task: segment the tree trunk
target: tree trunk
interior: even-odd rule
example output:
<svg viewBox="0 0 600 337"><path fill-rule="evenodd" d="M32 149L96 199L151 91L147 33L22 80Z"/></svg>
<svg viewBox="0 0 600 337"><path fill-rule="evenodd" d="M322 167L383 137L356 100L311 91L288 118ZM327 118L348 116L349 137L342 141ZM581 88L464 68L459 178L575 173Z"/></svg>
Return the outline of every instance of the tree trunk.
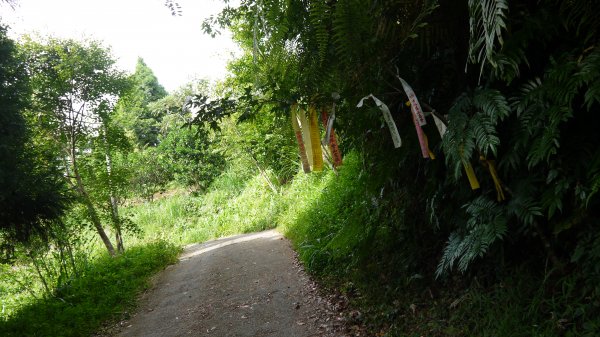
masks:
<svg viewBox="0 0 600 337"><path fill-rule="evenodd" d="M111 256L115 256L115 250L102 225L96 209L95 208L88 193L84 186L83 182L79 173L75 157L75 151L72 146L71 155L71 163L73 171L74 176L76 181L76 187L79 193L83 200L83 202L87 209L91 221L108 251Z"/></svg>
<svg viewBox="0 0 600 337"><path fill-rule="evenodd" d="M118 213L118 206L116 198L115 198L112 194L110 198L111 208L111 213L113 224L115 228L115 236L117 247L118 252L122 253L123 251L124 253L124 247L121 228L121 224L120 219Z"/></svg>
<svg viewBox="0 0 600 337"><path fill-rule="evenodd" d="M103 228L99 217L97 212L90 199L86 191L82 188L79 192L83 194L84 203L88 211L91 221L108 251L111 256L115 256L116 254L114 247L112 243Z"/></svg>
<svg viewBox="0 0 600 337"><path fill-rule="evenodd" d="M117 251L120 253L124 252L124 247L121 228L121 224L118 211L118 204L117 199L115 195L112 176L112 160L108 141L107 137L107 129L105 124L104 129L105 155L107 176L108 176L108 185L110 197L111 217L115 231L115 236L117 247ZM104 119L102 123L106 123Z"/></svg>

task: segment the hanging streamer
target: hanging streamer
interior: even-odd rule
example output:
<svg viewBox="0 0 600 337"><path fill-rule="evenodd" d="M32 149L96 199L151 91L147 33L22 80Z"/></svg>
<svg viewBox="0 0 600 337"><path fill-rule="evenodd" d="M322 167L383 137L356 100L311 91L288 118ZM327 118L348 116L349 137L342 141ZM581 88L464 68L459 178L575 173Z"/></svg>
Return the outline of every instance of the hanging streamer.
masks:
<svg viewBox="0 0 600 337"><path fill-rule="evenodd" d="M336 107L336 103L340 98L340 97L339 93L335 92L333 92L331 96L333 100L332 106L331 113L327 119L326 117L326 124L324 119L324 126L326 130L325 138L325 144L329 144L330 140L332 139L331 136L333 132L333 125L335 118ZM326 112L324 107L323 111ZM333 140L335 140L335 137L333 137Z"/></svg>
<svg viewBox="0 0 600 337"><path fill-rule="evenodd" d="M335 119L335 108L336 106L335 101L332 105L332 108L331 113L327 118L327 114L325 108L323 108L322 113L322 121L325 128L325 136L321 143L324 145L329 145L332 132L333 128L333 124Z"/></svg>
<svg viewBox="0 0 600 337"><path fill-rule="evenodd" d="M335 134L335 130L334 130L332 125L333 123L330 124L328 123L334 119L330 115L329 118L327 112L324 107L321 115L323 124L328 126L328 131L326 137L322 144L326 145L327 144L331 153L333 164L336 168L342 165L342 158L341 153L338 146ZM335 113L333 111L332 115ZM327 143L324 141L327 140Z"/></svg>
<svg viewBox="0 0 600 337"><path fill-rule="evenodd" d="M427 124L424 113L418 100L412 88L408 84L408 83L398 76L399 81L400 80L404 90L410 102L412 112L418 122L419 126L423 126Z"/></svg>
<svg viewBox="0 0 600 337"><path fill-rule="evenodd" d="M422 153L423 158L430 158L430 154L431 152L428 146L427 138L419 123L413 112L413 123L414 123L418 139Z"/></svg>
<svg viewBox="0 0 600 337"><path fill-rule="evenodd" d="M418 120L417 122L416 118L414 111L412 115L413 119L413 123L414 123L421 149L423 158L426 158L435 159L435 156L428 146L428 140L426 135L420 126ZM411 101L409 101L405 104L410 107L411 107L411 111L413 111Z"/></svg>
<svg viewBox="0 0 600 337"><path fill-rule="evenodd" d="M470 162L463 162L463 166L464 168L472 190L475 190L480 188L480 186L477 178L475 174L472 166Z"/></svg>
<svg viewBox="0 0 600 337"><path fill-rule="evenodd" d="M421 149L423 158L430 158L429 153L431 152L427 146L426 136L421 127L427 124L424 113L418 100L413 90L408 84L408 83L398 76L398 77L409 100L412 113L413 117L413 120L417 134Z"/></svg>
<svg viewBox="0 0 600 337"><path fill-rule="evenodd" d="M505 200L505 197L501 182L498 176L498 174L495 167L495 161L493 160L488 160L484 157L480 155L480 159L483 165L488 168L494 182L494 184L497 194L497 199L499 202Z"/></svg>
<svg viewBox="0 0 600 337"><path fill-rule="evenodd" d="M375 103L382 112L382 113L390 131L395 148L399 148L402 144L401 138L397 129L395 122L394 122L389 109L383 102L374 96L374 95L370 94L370 95L363 97L359 102L356 107L361 108L365 99L372 98Z"/></svg>
<svg viewBox="0 0 600 337"><path fill-rule="evenodd" d="M441 136L443 137L447 130L447 128L444 122L433 113L431 114L434 120L436 126Z"/></svg>
<svg viewBox="0 0 600 337"><path fill-rule="evenodd" d="M429 158L433 160L435 159L435 154L429 149L428 144L428 139L426 135L424 133L425 140L425 144L428 151Z"/></svg>
<svg viewBox="0 0 600 337"><path fill-rule="evenodd" d="M297 115L298 109L297 105L293 104L291 108L291 119L293 128L296 138L298 144L299 152L302 164L303 170L306 173L310 173L310 165L307 157L303 139L302 136L302 131L299 124Z"/></svg>
<svg viewBox="0 0 600 337"><path fill-rule="evenodd" d="M297 110L298 118L300 122L300 126L302 130L302 134L303 142L305 149L308 161L310 166L313 166L313 148L310 137L310 127L306 112L306 111L301 108Z"/></svg>
<svg viewBox="0 0 600 337"><path fill-rule="evenodd" d="M320 132L317 113L314 107L312 105L309 109L310 136L311 146L312 146L313 166L313 171L323 171L323 156L321 148L320 137Z"/></svg>
<svg viewBox="0 0 600 337"><path fill-rule="evenodd" d="M480 189L480 185L476 176L473 168L470 162L463 162L463 166L472 190ZM443 138L447 131L447 127L444 121L439 118L432 112L431 115L433 118L441 138ZM409 104L409 102L406 103Z"/></svg>

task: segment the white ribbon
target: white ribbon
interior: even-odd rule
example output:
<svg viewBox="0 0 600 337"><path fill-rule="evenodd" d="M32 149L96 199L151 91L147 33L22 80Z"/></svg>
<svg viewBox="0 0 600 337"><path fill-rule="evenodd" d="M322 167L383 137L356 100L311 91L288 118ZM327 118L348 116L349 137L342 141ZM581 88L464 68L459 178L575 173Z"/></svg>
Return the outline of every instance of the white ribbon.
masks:
<svg viewBox="0 0 600 337"><path fill-rule="evenodd" d="M399 148L402 144L401 138L397 129L395 122L394 122L389 109L386 104L385 104L380 100L373 95L371 93L370 95L363 97L359 102L356 107L359 108L363 106L363 101L369 98L372 98L379 109L381 110L385 120L388 125L393 142L395 148Z"/></svg>
<svg viewBox="0 0 600 337"><path fill-rule="evenodd" d="M408 83L401 78L402 77L397 76L400 81L407 96L411 104L411 110L416 120L421 127L427 124L423 111L415 94L413 90Z"/></svg>

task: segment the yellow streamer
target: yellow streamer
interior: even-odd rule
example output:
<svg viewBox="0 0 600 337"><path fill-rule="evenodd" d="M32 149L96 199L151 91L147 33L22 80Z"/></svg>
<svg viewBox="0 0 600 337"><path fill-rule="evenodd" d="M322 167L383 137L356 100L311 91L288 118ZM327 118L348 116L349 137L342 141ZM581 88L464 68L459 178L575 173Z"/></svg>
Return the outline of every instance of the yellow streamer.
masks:
<svg viewBox="0 0 600 337"><path fill-rule="evenodd" d="M428 139L425 133L423 133L425 142L425 145L429 154L429 158L432 160L436 159L434 154L430 149L428 145Z"/></svg>
<svg viewBox="0 0 600 337"><path fill-rule="evenodd" d="M468 162L463 162L463 165L472 190L475 190L480 188L480 186L477 178L474 172L472 165Z"/></svg>
<svg viewBox="0 0 600 337"><path fill-rule="evenodd" d="M313 147L311 143L311 136L309 123L306 115L306 111L302 109L298 109L297 113L301 124L303 143L305 147L306 154L310 165L313 166Z"/></svg>
<svg viewBox="0 0 600 337"><path fill-rule="evenodd" d="M495 167L495 161L493 160L487 160L485 157L481 156L480 159L481 160L483 165L489 169L491 175L494 182L494 185L497 192L497 199L500 203L500 201L504 201L506 199L504 193L501 182L498 176L498 174Z"/></svg>
<svg viewBox="0 0 600 337"><path fill-rule="evenodd" d="M299 154L301 159L303 170L306 173L310 173L310 164L309 164L302 136L302 131L299 125L297 114L298 112L297 106L295 103L291 108L291 119L294 132L298 145L299 150Z"/></svg>
<svg viewBox="0 0 600 337"><path fill-rule="evenodd" d="M313 166L313 171L323 171L323 156L320 141L320 129L319 129L317 112L312 105L309 109L310 136L311 146L312 146Z"/></svg>

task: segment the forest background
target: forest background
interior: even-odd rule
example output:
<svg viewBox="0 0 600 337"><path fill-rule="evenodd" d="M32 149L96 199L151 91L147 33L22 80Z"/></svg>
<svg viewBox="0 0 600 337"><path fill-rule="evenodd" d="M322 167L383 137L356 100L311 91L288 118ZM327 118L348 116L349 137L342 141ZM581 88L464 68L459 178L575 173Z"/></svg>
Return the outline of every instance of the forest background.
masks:
<svg viewBox="0 0 600 337"><path fill-rule="evenodd" d="M227 8L201 25L208 35L229 28L245 53L229 65L232 76L215 86L200 80L168 94L141 58L130 76L117 69L109 49L100 42L26 37L16 42L6 36L7 27L0 30L0 107L0 241L2 255L0 332L4 335L88 335L109 322L127 315L149 276L175 260L181 245L230 234L277 227L290 238L309 272L348 299L354 309L348 323L366 326L371 336L596 336L600 330L600 233L597 224L600 181L600 154L596 115L600 98L600 58L596 1L401 1L248 1ZM298 153L310 142L316 154L321 145L295 135L292 121L322 113L335 116L333 137L344 155L341 167L325 145L323 157L314 156L310 175ZM415 120L416 101L408 100L403 79L411 86L426 113L426 125ZM389 132L394 123L403 144L395 144ZM380 100L356 107L370 93ZM179 9L174 1L165 2L176 16ZM325 158L325 168L319 172L318 159ZM393 118L384 118L386 108Z"/></svg>

